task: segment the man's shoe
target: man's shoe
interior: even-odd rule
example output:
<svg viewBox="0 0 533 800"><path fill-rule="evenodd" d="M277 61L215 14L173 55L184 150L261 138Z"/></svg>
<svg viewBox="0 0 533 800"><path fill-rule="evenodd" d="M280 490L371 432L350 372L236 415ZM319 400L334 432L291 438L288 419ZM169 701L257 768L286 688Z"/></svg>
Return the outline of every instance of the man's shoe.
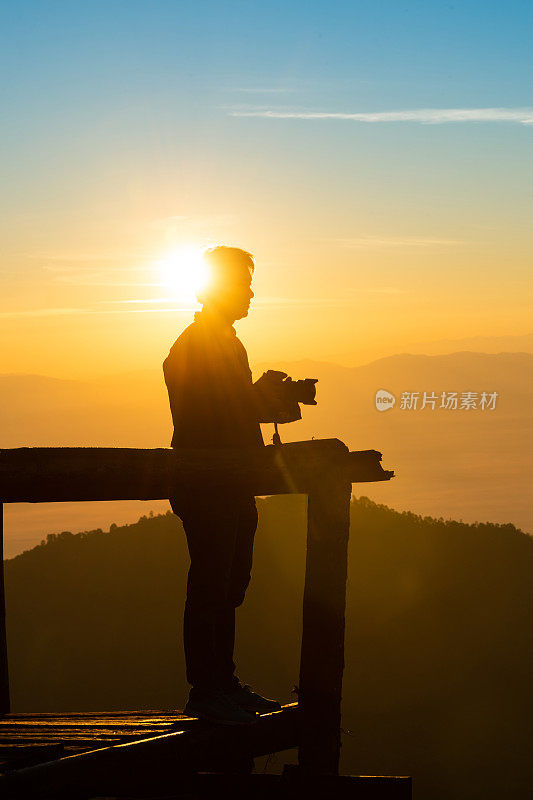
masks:
<svg viewBox="0 0 533 800"><path fill-rule="evenodd" d="M248 711L232 700L226 693L216 690L207 691L199 695L192 692L184 709L184 713L190 716L216 723L230 725L248 725L256 721L257 718L255 714Z"/></svg>
<svg viewBox="0 0 533 800"><path fill-rule="evenodd" d="M249 685L245 684L241 684L226 691L226 695L230 700L239 705L241 709L251 712L266 713L281 710L281 704L277 701L265 698L253 691Z"/></svg>

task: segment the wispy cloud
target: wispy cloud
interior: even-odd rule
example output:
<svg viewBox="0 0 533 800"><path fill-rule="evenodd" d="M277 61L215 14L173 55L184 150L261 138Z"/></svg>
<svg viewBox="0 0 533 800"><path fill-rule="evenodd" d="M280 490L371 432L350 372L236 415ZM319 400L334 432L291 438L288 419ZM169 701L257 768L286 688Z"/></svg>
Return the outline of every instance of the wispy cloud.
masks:
<svg viewBox="0 0 533 800"><path fill-rule="evenodd" d="M399 248L414 247L418 248L422 247L451 246L465 243L460 240L425 237L370 237L360 237L340 239L333 240L342 247L351 248Z"/></svg>
<svg viewBox="0 0 533 800"><path fill-rule="evenodd" d="M403 294L407 294L406 290L398 287L383 287L365 288L356 291L359 293L382 294L390 295Z"/></svg>
<svg viewBox="0 0 533 800"><path fill-rule="evenodd" d="M252 299L251 310L258 309L284 308L288 307L305 306L336 307L353 304L353 291L344 296L336 297L298 297L264 296ZM168 304L175 302L172 298L163 298L113 300L99 301L103 304L131 305ZM395 287L387 287L361 288L355 290L356 294L368 293L391 294L404 293L402 289ZM171 310L184 310L190 311L197 306L191 302L189 306L185 304L179 309L172 305Z"/></svg>
<svg viewBox="0 0 533 800"><path fill-rule="evenodd" d="M135 288L134 289L157 287L160 286L160 283L151 282L106 280L105 278L99 278L98 276L72 275L73 276L58 277L56 282L76 286L99 287Z"/></svg>
<svg viewBox="0 0 533 800"><path fill-rule="evenodd" d="M80 263L66 265L56 264L43 266L45 270L52 273L54 282L64 284L79 286L137 288L159 286L153 281L146 281L147 269L145 265L137 266L132 265L128 266L113 264L104 268L100 265L94 266L87 264ZM138 280L130 280L136 275L140 275Z"/></svg>
<svg viewBox="0 0 533 800"><path fill-rule="evenodd" d="M4 318L17 317L40 317L79 314L86 313L86 309L76 308L62 307L60 308L46 308L28 309L4 311L0 311L0 317Z"/></svg>
<svg viewBox="0 0 533 800"><path fill-rule="evenodd" d="M103 300L98 303L99 307L47 307L4 311L0 311L0 318L35 317L44 317L100 314L101 315L148 313L174 313L178 312L191 313L195 308L196 304L184 302L177 303L173 298L162 298L115 300ZM315 307L325 308L351 306L357 296L365 294L381 294L394 295L406 292L398 287L384 286L382 287L364 287L352 289L343 296L335 297L295 297L265 296L253 300L251 310L263 310L277 308L302 307ZM137 305L146 307L132 308L124 308L124 305ZM111 306L105 308L100 306Z"/></svg>
<svg viewBox="0 0 533 800"><path fill-rule="evenodd" d="M351 306L354 302L354 298L358 295L367 293L392 294L404 293L404 290L394 287L363 287L352 289L343 296L326 298L322 297L280 297L268 296L252 300L252 308L263 309L281 307L279 308L302 306L334 307Z"/></svg>
<svg viewBox="0 0 533 800"><path fill-rule="evenodd" d="M326 298L320 297L289 297L263 296L252 300L251 309L258 309L268 307L307 306L330 306L343 305L352 301L349 297ZM111 300L99 301L103 304L132 305L155 304L153 305L170 304L176 302L172 298L166 297L142 299L129 299ZM196 303L191 302L188 306L184 304L183 310L191 310L196 307ZM395 291L393 290L378 290L377 291Z"/></svg>
<svg viewBox="0 0 533 800"><path fill-rule="evenodd" d="M158 298L129 299L111 300L103 300L99 303L108 304L152 304L171 303L175 301L171 298L167 297L162 297Z"/></svg>
<svg viewBox="0 0 533 800"><path fill-rule="evenodd" d="M533 108L450 108L446 109L418 109L372 112L356 112L352 113L338 112L310 112L294 110L277 110L273 109L259 110L232 110L229 115L237 117L254 117L284 119L317 120L345 120L367 123L412 122L424 124L436 124L466 122L512 122L527 125L533 125Z"/></svg>
<svg viewBox="0 0 533 800"><path fill-rule="evenodd" d="M121 261L146 261L147 254L118 252L110 253L100 252L95 253L81 252L77 251L75 252L51 252L24 254L26 258L37 260L44 262L55 262L50 265L46 264L46 268L52 270L61 270L66 268L64 261L68 264L72 263L89 264L100 262L107 262L114 265ZM129 267L119 267L115 266L116 269L126 269Z"/></svg>
<svg viewBox="0 0 533 800"><path fill-rule="evenodd" d="M213 233L213 229L226 229L233 226L237 220L237 216L225 213L197 216L183 215L178 214L154 219L149 223L152 228L164 230L167 234L173 234L178 240L175 244L179 244L179 239L186 239L192 236L196 242L200 238L202 246L212 244L210 237Z"/></svg>
<svg viewBox="0 0 533 800"><path fill-rule="evenodd" d="M0 311L0 318L35 317L46 317L55 316L78 315L104 314L108 315L121 314L147 313L190 312L192 307L188 306L178 307L175 306L166 308L156 307L152 308L114 309L100 309L68 307L27 309L7 311Z"/></svg>
<svg viewBox="0 0 533 800"><path fill-rule="evenodd" d="M227 90L241 93L260 94L277 94L292 93L296 91L294 88L282 87L234 87Z"/></svg>

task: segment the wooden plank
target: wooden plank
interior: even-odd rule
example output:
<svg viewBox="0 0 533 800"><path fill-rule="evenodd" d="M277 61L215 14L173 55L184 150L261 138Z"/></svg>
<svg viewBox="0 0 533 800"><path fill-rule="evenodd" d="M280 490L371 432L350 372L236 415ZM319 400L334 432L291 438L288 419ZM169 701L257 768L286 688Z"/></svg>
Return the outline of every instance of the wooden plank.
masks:
<svg viewBox="0 0 533 800"><path fill-rule="evenodd" d="M348 454L347 459L347 477L352 483L382 481L391 479L394 475L394 471L388 470L383 470L381 464L382 454L374 450L366 450L364 451L353 451Z"/></svg>
<svg viewBox="0 0 533 800"><path fill-rule="evenodd" d="M160 782L178 787L183 776L215 768L219 771L255 757L297 746L299 738L299 716L298 705L294 703L283 707L281 711L261 715L254 724L245 726L201 725L188 731L171 733L95 750L7 773L0 780L0 789L15 797L43 794L71 790L95 795L118 794L122 796L128 792L153 791Z"/></svg>
<svg viewBox="0 0 533 800"><path fill-rule="evenodd" d="M0 724L18 723L23 724L25 720L33 724L38 721L49 722L54 725L57 721L67 721L72 720L76 724L89 723L93 719L99 722L118 719L130 720L141 719L153 719L158 718L179 720L194 719L179 710L151 710L119 711L88 711L66 712L62 711L54 712L13 712L0 719Z"/></svg>
<svg viewBox="0 0 533 800"><path fill-rule="evenodd" d="M344 661L345 605L346 599L347 559L350 513L351 483L325 474L322 481L309 493L307 551L303 608L303 622L299 690L299 702L302 715L301 740L299 750L299 764L303 772L318 774L338 774L340 747L341 701Z"/></svg>
<svg viewBox="0 0 533 800"><path fill-rule="evenodd" d="M14 769L21 768L53 759L61 757L65 755L65 749L63 743L48 743L44 744L39 744L7 747L0 744L0 763L2 771L9 769Z"/></svg>
<svg viewBox="0 0 533 800"><path fill-rule="evenodd" d="M309 799L307 798L333 798L337 800L391 800L411 800L412 793L411 776L373 776L309 774L302 770L299 766L289 764L284 766L281 797ZM282 792L285 787L286 794Z"/></svg>
<svg viewBox="0 0 533 800"><path fill-rule="evenodd" d="M0 609L0 715L4 715L10 712L10 701L9 680L7 652L6 619L4 577L3 538L3 505L0 501Z"/></svg>
<svg viewBox="0 0 533 800"><path fill-rule="evenodd" d="M165 789L165 800L209 800L226 797L236 800L273 800L315 800L319 799L324 800L411 800L411 778L390 776L300 776L269 774L246 774L233 772L224 774L218 773L206 773L180 778L179 785L162 785L160 781L155 782L151 799L156 800ZM121 800L133 800L139 796L134 795Z"/></svg>
<svg viewBox="0 0 533 800"><path fill-rule="evenodd" d="M11 715L7 715L0 720L0 737L8 730L55 730L59 729L80 730L110 728L108 729L124 728L122 729L149 727L156 725L167 727L177 724L186 725L195 719L187 716L173 717L165 717L151 716L147 718L135 717L130 717L75 719L67 719L60 717L45 720L28 718L22 719L13 719Z"/></svg>
<svg viewBox="0 0 533 800"><path fill-rule="evenodd" d="M2 770L21 768L62 756L78 753L173 732L200 728L203 724L197 719L174 711L129 712L104 713L99 716L95 713L31 715L27 714L9 714L0 721L0 762Z"/></svg>
<svg viewBox="0 0 533 800"><path fill-rule="evenodd" d="M0 499L6 502L47 502L136 499L141 500L165 499L178 490L188 492L195 489L239 488L256 495L287 493L307 493L309 489L324 472L338 472L351 480L350 473L354 472L359 480L387 480L393 475L382 470L379 464L380 454L375 451L363 451L358 455L349 453L348 449L339 439L325 439L249 448L209 450L138 449L128 448L21 448L0 450Z"/></svg>
<svg viewBox="0 0 533 800"><path fill-rule="evenodd" d="M134 713L126 715L122 711L120 715L111 716L104 714L98 717L92 713L89 717L83 714L66 716L48 714L44 720L38 715L25 715L10 714L0 719L0 745L42 743L61 741L77 745L81 742L94 742L95 748L102 739L110 740L115 739L128 740L180 730L189 730L200 725L199 720L182 714L165 715L153 712L148 716Z"/></svg>
<svg viewBox="0 0 533 800"><path fill-rule="evenodd" d="M7 735L0 736L0 743L5 745L11 743L46 743L56 741L67 741L74 743L81 741L93 741L97 742L103 739L109 740L116 739L134 739L168 733L173 729L169 727L154 726L147 729L134 729L129 730L121 729L112 730L91 728L84 731L73 731L69 729L58 729L57 731L44 733L38 730L24 733L14 731ZM187 728L180 728L178 730L187 730Z"/></svg>
<svg viewBox="0 0 533 800"><path fill-rule="evenodd" d="M64 752L56 753L55 757L82 752L173 732L190 730L201 725L200 721L175 710L152 711L129 712L87 712L73 713L9 714L0 719L0 761L4 769L13 769L46 760L46 748L60 747Z"/></svg>

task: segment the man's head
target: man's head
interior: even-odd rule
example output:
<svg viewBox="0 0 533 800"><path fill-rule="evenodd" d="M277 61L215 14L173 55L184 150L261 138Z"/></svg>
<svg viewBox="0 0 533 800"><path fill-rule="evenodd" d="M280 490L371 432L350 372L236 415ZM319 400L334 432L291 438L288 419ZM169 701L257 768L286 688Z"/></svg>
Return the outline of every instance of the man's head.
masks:
<svg viewBox="0 0 533 800"><path fill-rule="evenodd" d="M238 319L247 316L251 298L255 295L251 288L251 281L254 270L253 256L248 252L237 248L222 246L218 246L205 251L204 256L208 274L206 288L197 293L197 299L206 308L216 311L231 323Z"/></svg>

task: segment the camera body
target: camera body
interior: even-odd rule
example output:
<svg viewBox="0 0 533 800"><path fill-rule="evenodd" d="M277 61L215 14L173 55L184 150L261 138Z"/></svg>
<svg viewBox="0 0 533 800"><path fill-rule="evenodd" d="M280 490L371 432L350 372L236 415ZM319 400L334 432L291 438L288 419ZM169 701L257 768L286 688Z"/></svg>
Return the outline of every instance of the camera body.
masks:
<svg viewBox="0 0 533 800"><path fill-rule="evenodd" d="M299 404L312 405L318 404L315 399L317 379L308 378L294 381L283 372L275 370L269 370L261 376L258 382L254 385L258 391L260 407L260 422L272 422L282 424L298 420L302 417Z"/></svg>

